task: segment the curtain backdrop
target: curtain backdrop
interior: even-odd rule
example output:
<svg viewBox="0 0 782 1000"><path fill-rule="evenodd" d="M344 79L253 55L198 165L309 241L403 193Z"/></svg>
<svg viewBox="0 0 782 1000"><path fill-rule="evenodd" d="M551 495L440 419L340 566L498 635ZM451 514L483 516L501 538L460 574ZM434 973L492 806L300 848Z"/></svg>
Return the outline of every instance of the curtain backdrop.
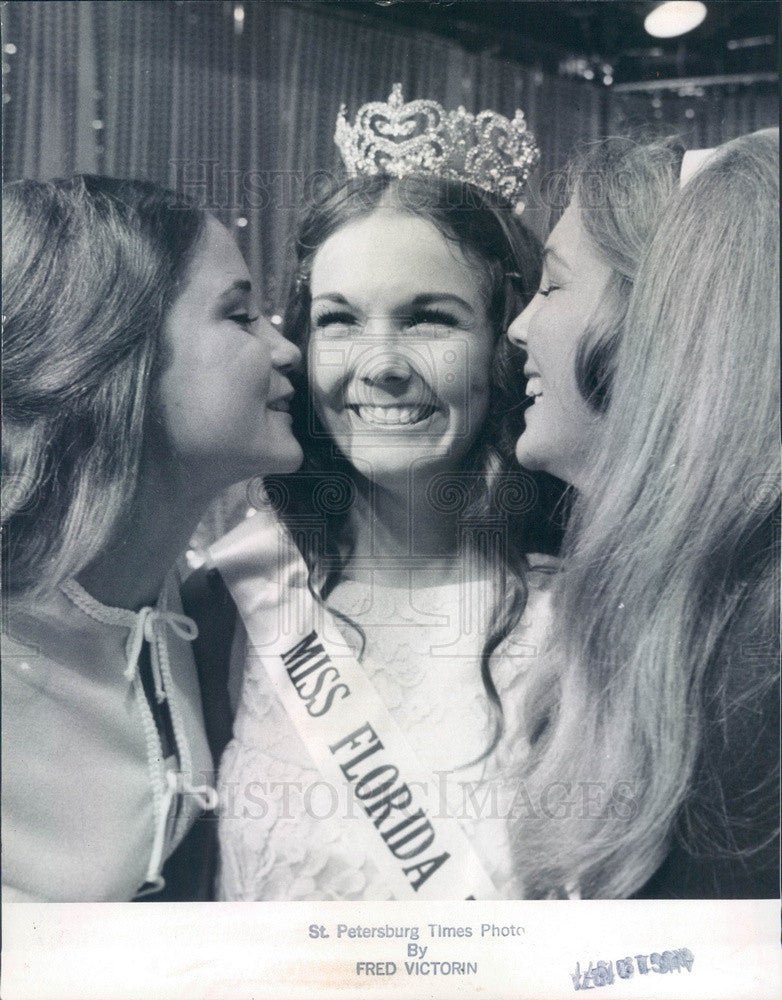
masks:
<svg viewBox="0 0 782 1000"><path fill-rule="evenodd" d="M668 131L681 135L688 147L712 147L732 138L766 127L777 127L779 122L779 96L777 84L766 82L749 86L732 86L728 88L704 88L692 87L690 96L667 92L613 94L608 106L608 122L610 131L623 131L651 126L659 129L663 122Z"/></svg>
<svg viewBox="0 0 782 1000"><path fill-rule="evenodd" d="M401 81L407 98L426 97L474 111L489 107L508 115L522 107L542 149L541 175L563 168L574 142L599 136L604 113L604 92L589 85L557 79L484 53L471 53L448 41L408 30L382 31L353 20L283 2L245 2L244 32L235 33L232 3L96 1L9 3L4 9L4 41L17 49L6 57L4 177L44 178L85 171L148 179L203 195L220 219L233 225L270 312L281 306L288 249L298 207L320 172L339 170L333 135L336 112L343 101L351 114L366 100L386 99L394 82ZM545 209L530 207L527 219L543 235L549 220Z"/></svg>
<svg viewBox="0 0 782 1000"><path fill-rule="evenodd" d="M41 0L3 4L4 177L44 178L85 171L148 179L192 192L235 230L268 313L279 311L284 293L289 248L298 208L322 173L340 170L333 138L336 111L343 101L351 114L366 100L386 99L394 82L401 81L407 98L430 97L452 108L462 104L473 112L488 107L509 115L521 106L543 152L537 178L544 197L532 194L525 218L530 226L544 236L550 219L546 204L551 178L563 169L575 145L629 125L666 122L695 144L711 145L754 128L777 124L776 90L707 93L698 97L620 95L588 83L547 76L539 71L420 32L366 26L359 20L281 0L245 1L243 32L236 33L232 3L219 0L152 2L148 0Z"/></svg>

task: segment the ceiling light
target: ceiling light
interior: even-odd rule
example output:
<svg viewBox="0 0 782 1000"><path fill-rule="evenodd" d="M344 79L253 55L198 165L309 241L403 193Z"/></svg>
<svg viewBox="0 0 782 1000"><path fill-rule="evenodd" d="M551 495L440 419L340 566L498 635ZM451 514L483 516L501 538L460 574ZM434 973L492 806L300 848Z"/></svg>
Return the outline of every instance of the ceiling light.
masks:
<svg viewBox="0 0 782 1000"><path fill-rule="evenodd" d="M707 13L705 4L696 0L669 0L660 4L649 13L644 22L644 26L647 33L657 38L669 38L679 36L692 30L702 23Z"/></svg>

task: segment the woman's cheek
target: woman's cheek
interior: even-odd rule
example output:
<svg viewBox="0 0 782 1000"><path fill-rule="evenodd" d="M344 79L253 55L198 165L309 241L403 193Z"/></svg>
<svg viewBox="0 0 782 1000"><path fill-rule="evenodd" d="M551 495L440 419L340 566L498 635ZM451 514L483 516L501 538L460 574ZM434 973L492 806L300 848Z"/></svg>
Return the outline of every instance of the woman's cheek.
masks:
<svg viewBox="0 0 782 1000"><path fill-rule="evenodd" d="M309 391L313 398L323 400L335 395L345 380L345 373L343 365L339 361L339 348L328 348L314 342L310 348L308 359L309 379Z"/></svg>
<svg viewBox="0 0 782 1000"><path fill-rule="evenodd" d="M310 397L316 409L321 409L335 403L337 389L335 382L320 379L310 383Z"/></svg>

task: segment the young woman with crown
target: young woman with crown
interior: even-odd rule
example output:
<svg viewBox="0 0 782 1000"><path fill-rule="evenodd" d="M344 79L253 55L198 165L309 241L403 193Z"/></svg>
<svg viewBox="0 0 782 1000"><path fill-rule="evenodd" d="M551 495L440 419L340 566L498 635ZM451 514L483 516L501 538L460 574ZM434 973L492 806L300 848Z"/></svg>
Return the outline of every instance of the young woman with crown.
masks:
<svg viewBox="0 0 782 1000"><path fill-rule="evenodd" d="M685 153L670 141L644 145L619 140L602 143L577 173L570 205L548 239L539 293L510 327L509 338L525 350L529 406L515 452L523 467L548 471L574 486L560 572L552 591L552 642L527 688L522 732L537 734L520 776L533 802L545 801L552 787L585 789L587 807L570 812L551 800L550 815L531 812L519 819L514 839L524 882L535 897L570 882L588 897L779 897L779 441L779 225L778 132L744 136L715 150Z"/></svg>
<svg viewBox="0 0 782 1000"><path fill-rule="evenodd" d="M518 220L525 184L538 154L520 111L512 122L492 113L447 112L430 100L405 104L396 86L388 103L366 105L351 128L341 112L336 135L350 178L322 196L305 216L297 240L297 273L286 317L286 331L306 357L294 422L306 455L302 474L265 481L269 504L210 549L210 587L227 587L239 613L233 660L241 684L233 739L223 756L219 786L222 803L220 896L231 899L516 898L524 894L512 861L508 829L518 748L504 739L513 704L538 651L548 616L546 584L553 560L523 553L545 548L536 479L503 463L493 442L501 406L492 370L495 351L515 307L526 302L539 274L539 246ZM492 483L497 506L488 505L486 480Z"/></svg>

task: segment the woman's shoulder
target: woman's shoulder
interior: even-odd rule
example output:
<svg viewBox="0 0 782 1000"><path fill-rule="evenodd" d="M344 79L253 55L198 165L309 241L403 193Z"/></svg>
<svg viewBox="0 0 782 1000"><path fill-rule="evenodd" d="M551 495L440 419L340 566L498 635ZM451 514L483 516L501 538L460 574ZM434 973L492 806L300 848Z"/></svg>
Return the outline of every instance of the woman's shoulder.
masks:
<svg viewBox="0 0 782 1000"><path fill-rule="evenodd" d="M16 634L14 628L5 622L2 629L2 647L4 664L12 664L19 660L26 660L30 657L37 654L38 648L33 637L29 636L23 638Z"/></svg>
<svg viewBox="0 0 782 1000"><path fill-rule="evenodd" d="M4 654L10 649L18 649L37 650L42 642L62 631L70 609L58 593L52 593L45 596L32 597L25 594L12 594L6 596L2 617L2 633Z"/></svg>
<svg viewBox="0 0 782 1000"><path fill-rule="evenodd" d="M103 647L100 641L77 620L74 610L59 594L54 593L44 597L26 600L22 597L11 596L4 609L2 629L3 688L14 684L42 686L45 678L49 678L53 671L84 674L86 679L93 676L98 666Z"/></svg>
<svg viewBox="0 0 782 1000"><path fill-rule="evenodd" d="M31 637L22 639L13 634L4 623L2 634L2 668L0 672L3 702L7 710L21 699L27 699L32 691L42 686L41 675L45 665L39 647ZM3 731L5 737L14 716L14 712L2 712ZM51 671L45 669L47 677Z"/></svg>

